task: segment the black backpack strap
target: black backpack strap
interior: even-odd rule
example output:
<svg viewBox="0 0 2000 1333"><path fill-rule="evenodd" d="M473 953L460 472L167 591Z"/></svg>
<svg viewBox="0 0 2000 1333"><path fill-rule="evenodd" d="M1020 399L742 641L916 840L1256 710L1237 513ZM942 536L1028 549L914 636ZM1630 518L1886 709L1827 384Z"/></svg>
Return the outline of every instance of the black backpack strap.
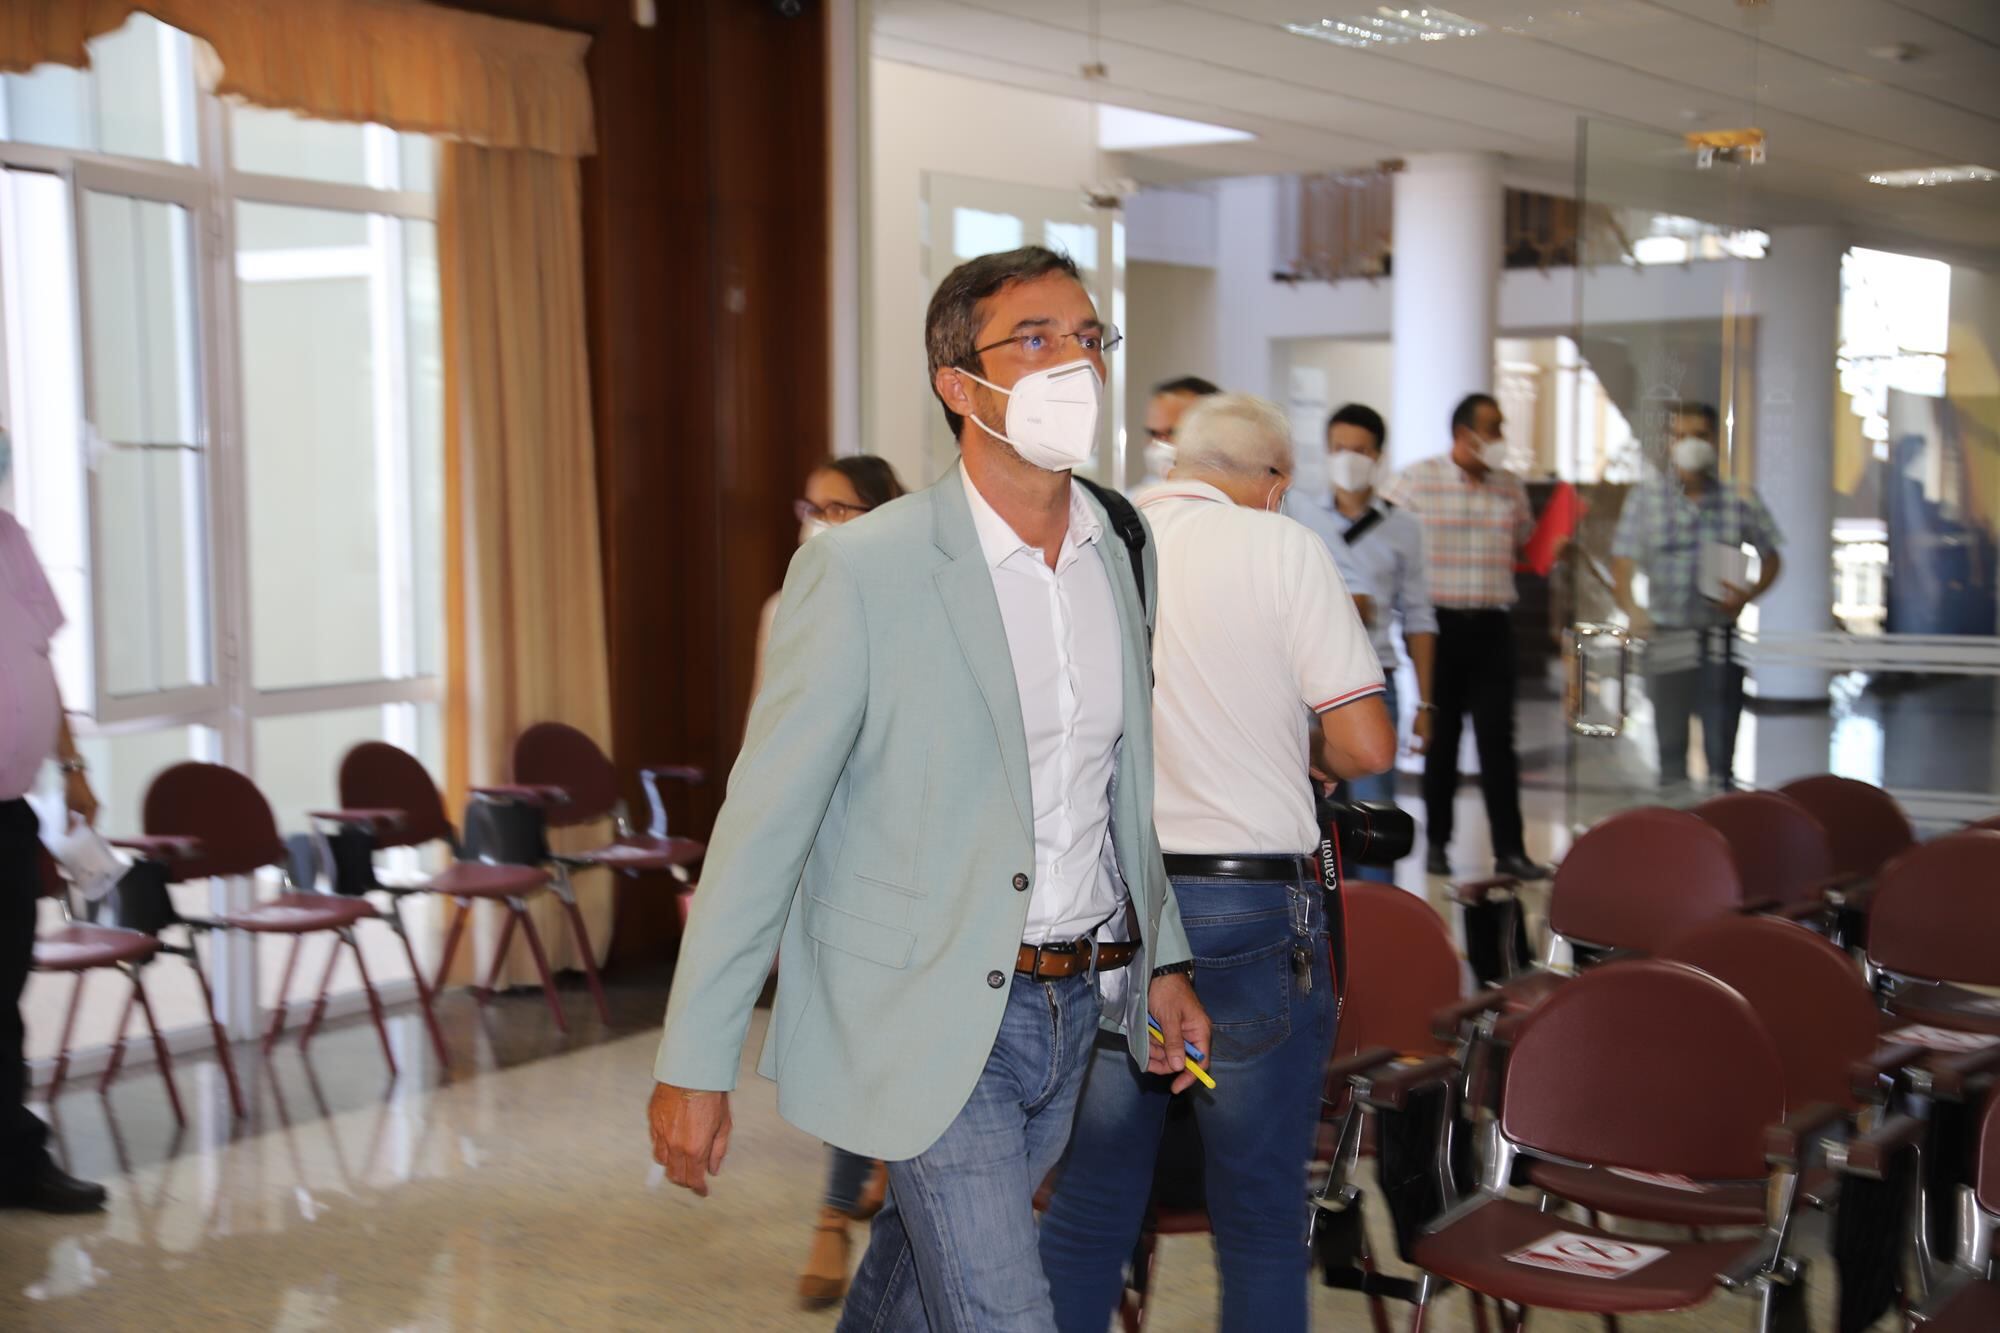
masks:
<svg viewBox="0 0 2000 1333"><path fill-rule="evenodd" d="M1385 514L1382 509L1371 508L1369 512L1353 523L1343 535L1343 542L1350 546L1354 544L1383 521Z"/></svg>
<svg viewBox="0 0 2000 1333"><path fill-rule="evenodd" d="M1146 528L1135 507L1121 494L1072 472L1072 479L1083 485L1103 507L1114 530L1128 548L1141 609L1150 617L1143 554L1147 541Z"/></svg>

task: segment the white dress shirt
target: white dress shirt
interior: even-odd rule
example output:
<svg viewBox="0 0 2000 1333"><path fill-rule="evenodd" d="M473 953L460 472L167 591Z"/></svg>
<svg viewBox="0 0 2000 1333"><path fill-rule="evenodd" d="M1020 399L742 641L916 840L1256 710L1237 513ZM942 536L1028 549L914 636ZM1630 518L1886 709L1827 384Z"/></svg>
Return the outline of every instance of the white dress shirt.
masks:
<svg viewBox="0 0 2000 1333"><path fill-rule="evenodd" d="M1292 855L1307 853L1320 842L1308 780L1310 729L1317 715L1384 691L1382 669L1343 580L1321 539L1292 518L1237 506L1217 487L1174 479L1138 497L1157 544L1160 599L1154 648L1156 777L1155 820L1164 851L1183 854Z"/></svg>
<svg viewBox="0 0 2000 1333"><path fill-rule="evenodd" d="M1106 564L1097 548L1103 528L1076 485L1072 485L1069 525L1053 570L1041 551L1023 541L962 472L967 499L1000 607L1019 696L1029 762L1035 841L1035 863L1024 941L1037 944L1073 940L1089 934L1118 911L1126 895L1109 857L1110 786L1123 729L1123 666L1119 619Z"/></svg>
<svg viewBox="0 0 2000 1333"><path fill-rule="evenodd" d="M27 535L12 514L0 510L0 800L18 799L32 789L43 765L54 753L62 721L58 686L49 655L51 639L65 620Z"/></svg>

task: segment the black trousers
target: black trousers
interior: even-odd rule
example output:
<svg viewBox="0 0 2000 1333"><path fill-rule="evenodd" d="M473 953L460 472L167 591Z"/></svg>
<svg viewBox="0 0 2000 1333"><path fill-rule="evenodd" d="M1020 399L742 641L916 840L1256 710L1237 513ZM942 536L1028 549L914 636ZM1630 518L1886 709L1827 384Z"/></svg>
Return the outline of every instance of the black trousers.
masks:
<svg viewBox="0 0 2000 1333"><path fill-rule="evenodd" d="M1510 614L1500 609L1460 610L1440 607L1433 698L1435 706L1434 729L1426 759L1423 788L1427 812L1427 836L1431 847L1446 847L1454 830L1454 801L1459 781L1458 757L1465 717L1471 714L1481 768L1480 779L1496 857L1525 854L1514 721L1516 672Z"/></svg>
<svg viewBox="0 0 2000 1333"><path fill-rule="evenodd" d="M1745 668L1735 658L1732 630L1688 631L1697 634L1697 664L1679 671L1648 673L1646 684L1654 708L1661 786L1672 786L1686 781L1691 717L1701 717L1704 749L1710 780L1725 790L1733 788L1733 759L1744 701Z"/></svg>
<svg viewBox="0 0 2000 1333"><path fill-rule="evenodd" d="M0 801L0 1197L8 1193L42 1162L48 1129L24 1104L28 1083L24 1049L25 1032L20 1003L32 962L39 887L39 823L26 800Z"/></svg>

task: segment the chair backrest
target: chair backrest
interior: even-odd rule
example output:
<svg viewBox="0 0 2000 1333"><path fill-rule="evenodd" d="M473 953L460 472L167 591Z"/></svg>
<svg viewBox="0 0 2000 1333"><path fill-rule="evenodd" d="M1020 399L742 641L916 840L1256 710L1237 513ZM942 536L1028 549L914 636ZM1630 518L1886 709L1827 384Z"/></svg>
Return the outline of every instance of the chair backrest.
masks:
<svg viewBox="0 0 2000 1333"><path fill-rule="evenodd" d="M1980 1208L1990 1214L2000 1214L2000 1086L1988 1093L1988 1103L1980 1131L1974 1187L1975 1197Z"/></svg>
<svg viewBox="0 0 2000 1333"><path fill-rule="evenodd" d="M1461 997L1462 966L1443 921L1426 900L1392 885L1349 880L1342 888L1345 904L1349 976L1338 1034L1338 1052L1343 1055L1374 1047L1389 1047L1406 1054L1431 1055L1449 1049L1431 1034L1431 1015Z"/></svg>
<svg viewBox="0 0 2000 1333"><path fill-rule="evenodd" d="M1508 1060L1501 1104L1501 1130L1525 1149L1589 1164L1686 1175L1699 1179L1750 1179L1765 1175L1764 1130L1783 1119L1786 1106L1779 1057L1773 1041L1742 994L1712 976L1682 964L1650 959L1617 961L1586 971L1559 989L1525 1020Z"/></svg>
<svg viewBox="0 0 2000 1333"><path fill-rule="evenodd" d="M268 803L249 778L225 766L192 761L175 764L155 776L147 790L141 811L145 834L194 837L202 842L199 856L169 864L174 881L247 874L266 866L287 866L288 852Z"/></svg>
<svg viewBox="0 0 2000 1333"><path fill-rule="evenodd" d="M1902 809L1886 791L1871 784L1829 773L1794 780L1778 789L1810 810L1826 829L1832 846L1835 873L1844 876L1874 875L1886 862L1916 842L1914 832Z"/></svg>
<svg viewBox="0 0 2000 1333"><path fill-rule="evenodd" d="M1692 965L1728 984L1744 996L1775 1043L1782 1063L1787 1107L1795 1109L1820 1101L1848 1108L1856 1105L1848 1077L1851 1064L1868 1056L1879 1043L1880 1015L1872 994L1851 957L1802 925L1772 917L1731 915L1708 922L1668 945L1658 957Z"/></svg>
<svg viewBox="0 0 2000 1333"><path fill-rule="evenodd" d="M1833 851L1828 832L1811 811L1793 799L1776 792L1740 791L1720 795L1694 807L1692 812L1724 834L1736 859L1744 894L1752 900L1770 898L1784 905L1811 900L1834 875Z"/></svg>
<svg viewBox="0 0 2000 1333"><path fill-rule="evenodd" d="M346 809L393 809L403 811L403 821L394 828L377 830L373 838L377 847L415 846L437 840L452 841L453 831L440 794L421 762L404 750L384 742L370 741L358 744L343 757L338 774L339 802Z"/></svg>
<svg viewBox="0 0 2000 1333"><path fill-rule="evenodd" d="M1876 966L1901 976L1985 986L2000 985L2000 832L1970 829L1915 846L1881 868L1870 902L1867 954Z"/></svg>
<svg viewBox="0 0 2000 1333"><path fill-rule="evenodd" d="M1995 815L1968 825L1968 830L2000 831L2000 815Z"/></svg>
<svg viewBox="0 0 2000 1333"><path fill-rule="evenodd" d="M529 726L515 741L512 758L512 780L518 784L559 786L567 793L568 801L547 808L548 823L560 827L594 821L609 815L620 800L616 772L610 760L593 740L577 729L561 723L545 722Z"/></svg>
<svg viewBox="0 0 2000 1333"><path fill-rule="evenodd" d="M1548 904L1551 929L1568 940L1651 953L1706 919L1736 910L1744 900L1736 860L1726 839L1715 827L1687 812L1647 806L1614 814L1581 835L1558 867Z"/></svg>

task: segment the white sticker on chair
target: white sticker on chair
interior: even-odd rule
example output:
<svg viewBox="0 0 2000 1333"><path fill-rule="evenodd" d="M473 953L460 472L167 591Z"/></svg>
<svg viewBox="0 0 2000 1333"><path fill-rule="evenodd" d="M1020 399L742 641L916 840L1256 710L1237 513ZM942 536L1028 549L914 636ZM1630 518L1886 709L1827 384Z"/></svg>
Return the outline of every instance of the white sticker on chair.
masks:
<svg viewBox="0 0 2000 1333"><path fill-rule="evenodd" d="M1627 1277L1669 1253L1664 1247L1634 1244L1605 1237L1580 1233L1558 1232L1506 1256L1509 1262L1585 1277L1612 1280Z"/></svg>
<svg viewBox="0 0 2000 1333"><path fill-rule="evenodd" d="M1889 1033L1885 1039L1891 1043L1918 1045L1930 1050L1957 1053L1980 1050L2000 1042L2000 1036L1958 1031L1925 1025L1912 1025Z"/></svg>

